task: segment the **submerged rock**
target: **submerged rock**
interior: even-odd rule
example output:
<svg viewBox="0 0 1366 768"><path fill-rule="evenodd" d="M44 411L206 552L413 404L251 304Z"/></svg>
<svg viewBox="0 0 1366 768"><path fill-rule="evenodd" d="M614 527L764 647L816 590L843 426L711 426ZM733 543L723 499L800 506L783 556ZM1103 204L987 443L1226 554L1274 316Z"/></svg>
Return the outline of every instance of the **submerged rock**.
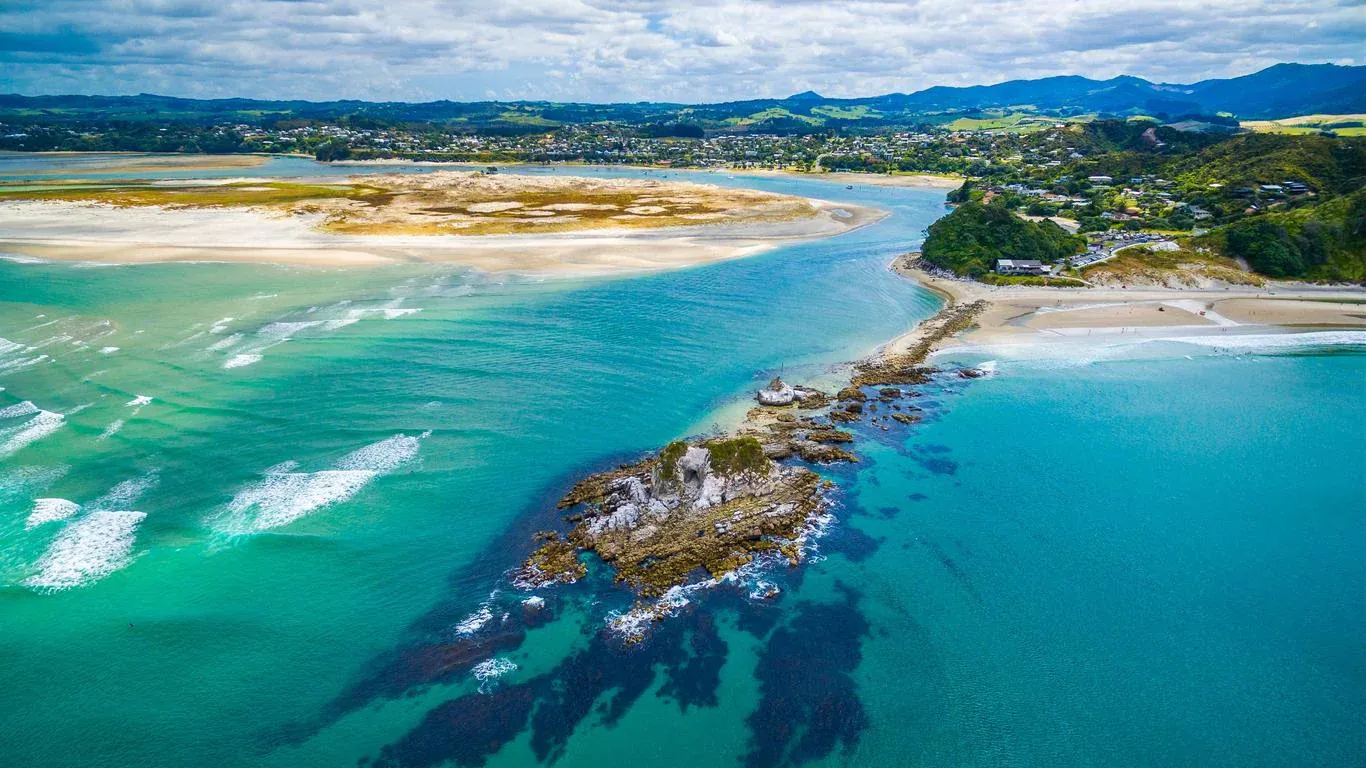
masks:
<svg viewBox="0 0 1366 768"><path fill-rule="evenodd" d="M533 589L556 583L573 583L587 574L587 567L577 559L578 551L574 544L561 538L558 534L551 532L540 532L536 537L544 543L531 554L518 572L514 582L520 587Z"/></svg>

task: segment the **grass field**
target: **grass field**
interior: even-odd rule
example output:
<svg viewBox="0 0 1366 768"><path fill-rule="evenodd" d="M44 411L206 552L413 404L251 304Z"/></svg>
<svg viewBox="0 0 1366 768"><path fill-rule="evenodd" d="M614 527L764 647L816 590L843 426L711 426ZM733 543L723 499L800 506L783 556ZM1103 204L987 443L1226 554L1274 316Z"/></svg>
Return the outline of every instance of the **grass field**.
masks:
<svg viewBox="0 0 1366 768"><path fill-rule="evenodd" d="M1061 122L1073 122L1089 120L1094 117L1088 115L1060 118L1044 116L1018 111L992 111L984 111L983 117L960 117L944 124L945 129L957 131L996 131L1008 133L1025 133L1040 130Z"/></svg>
<svg viewBox="0 0 1366 768"><path fill-rule="evenodd" d="M1307 134L1331 131L1340 136L1366 136L1366 114L1343 114L1339 115L1315 114L1274 120L1254 121L1241 121L1242 127L1259 132L1291 134Z"/></svg>

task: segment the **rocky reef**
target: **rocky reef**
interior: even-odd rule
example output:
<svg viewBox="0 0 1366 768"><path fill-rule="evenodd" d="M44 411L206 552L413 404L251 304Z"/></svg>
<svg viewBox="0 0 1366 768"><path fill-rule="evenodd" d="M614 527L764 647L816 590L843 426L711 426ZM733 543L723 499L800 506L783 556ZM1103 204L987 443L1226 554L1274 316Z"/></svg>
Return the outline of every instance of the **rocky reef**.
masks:
<svg viewBox="0 0 1366 768"><path fill-rule="evenodd" d="M823 506L820 477L808 468L779 464L767 456L761 443L752 435L692 442L677 441L641 461L583 479L561 501L559 506L576 509L567 541L557 537L546 540L532 555L522 572L551 582L573 574L562 559L567 547L592 551L615 570L616 577L645 598L658 597L672 588L705 578L719 578L754 559L758 553L777 552L794 564L801 557L797 544L801 529Z"/></svg>
<svg viewBox="0 0 1366 768"><path fill-rule="evenodd" d="M580 553L591 552L612 569L616 580L634 590L639 601L629 614L617 618L628 638L639 639L645 625L674 611L687 590L719 582L762 556L795 565L802 559L806 536L825 511L830 482L799 462L815 465L859 461L848 448L855 435L838 426L870 418L868 428L887 429L920 421L919 408L907 401L918 393L906 387L926 383L937 370L922 365L934 345L971 325L984 303L948 307L922 326L916 343L904 353L878 356L855 365L849 384L833 396L814 388L794 386L776 377L754 394L757 404L731 436L674 441L653 455L580 479L558 503L572 526L567 534L541 533L538 546L515 576L518 586L529 589L583 578L588 572Z"/></svg>

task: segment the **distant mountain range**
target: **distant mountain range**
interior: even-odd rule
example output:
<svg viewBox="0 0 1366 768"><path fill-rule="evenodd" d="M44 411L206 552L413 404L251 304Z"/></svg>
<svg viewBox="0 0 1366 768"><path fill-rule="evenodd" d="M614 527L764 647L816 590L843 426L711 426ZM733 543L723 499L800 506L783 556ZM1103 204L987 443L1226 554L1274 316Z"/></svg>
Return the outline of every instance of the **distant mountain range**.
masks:
<svg viewBox="0 0 1366 768"><path fill-rule="evenodd" d="M1137 77L1123 76L1101 81L1078 76L1063 76L1029 80L1016 80L988 86L956 87L934 87L909 94L894 94L852 101L900 111L920 112L996 108L1025 105L1041 110L1074 110L1086 112L1135 113L1230 113L1243 118L1277 118L1316 113L1344 114L1366 112L1366 66L1279 64L1249 75L1226 79L1210 79L1187 85L1154 83ZM792 97L807 100L807 93Z"/></svg>
<svg viewBox="0 0 1366 768"><path fill-rule="evenodd" d="M54 122L100 120L264 123L292 119L348 120L360 126L414 121L458 124L476 130L517 133L542 132L560 125L610 120L637 125L687 125L691 131L803 131L851 127L863 128L942 123L983 110L1006 110L1061 116L1086 114L1178 116L1225 113L1244 119L1274 119L1309 114L1366 114L1366 66L1279 64L1246 76L1184 84L1155 83L1129 75L1099 81L1079 76L1061 76L968 87L938 86L907 94L897 93L864 98L832 99L809 90L783 99L767 99L697 105L645 102L630 104L582 104L543 102L370 102L350 100L323 102L240 99L197 100L144 94L136 96L0 96L0 122Z"/></svg>

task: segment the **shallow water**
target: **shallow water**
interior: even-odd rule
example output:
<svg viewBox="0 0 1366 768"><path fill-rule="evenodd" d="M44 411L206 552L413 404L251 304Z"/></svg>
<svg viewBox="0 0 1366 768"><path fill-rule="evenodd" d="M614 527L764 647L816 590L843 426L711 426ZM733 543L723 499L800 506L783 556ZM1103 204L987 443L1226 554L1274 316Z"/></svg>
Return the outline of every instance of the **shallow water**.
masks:
<svg viewBox="0 0 1366 768"><path fill-rule="evenodd" d="M840 504L808 567L761 572L703 594L629 651L601 632L608 614L629 602L596 571L587 583L544 593L545 610L531 610L503 576L530 547L531 532L555 524L553 501L577 475L735 418L746 392L779 371L792 380L820 379L934 311L938 300L885 269L942 210L942 193L700 173L701 179L882 206L895 214L871 228L734 262L633 278L549 282L420 266L335 270L208 264L109 266L0 262L1 408L0 475L0 747L13 765L348 765L364 759L397 764L718 765L1345 765L1365 757L1366 564L1366 358L1353 346L1225 350L1171 342L1093 355L1087 363L1001 357L987 379L942 378L916 399L929 418L909 431L860 430L861 465L832 470ZM320 175L337 169L284 158L234 175ZM749 598L760 580L782 590L771 600Z"/></svg>

